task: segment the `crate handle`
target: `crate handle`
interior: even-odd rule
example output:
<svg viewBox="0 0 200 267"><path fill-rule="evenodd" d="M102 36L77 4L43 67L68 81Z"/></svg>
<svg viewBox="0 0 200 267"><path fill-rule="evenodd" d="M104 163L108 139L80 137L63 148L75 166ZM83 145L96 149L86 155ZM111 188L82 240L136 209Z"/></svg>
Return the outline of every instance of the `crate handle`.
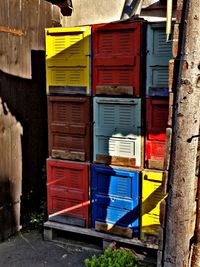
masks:
<svg viewBox="0 0 200 267"><path fill-rule="evenodd" d="M152 182L156 182L161 184L163 182L155 179L151 179L147 177L149 176L145 175L144 176L144 180L147 180Z"/></svg>
<svg viewBox="0 0 200 267"><path fill-rule="evenodd" d="M119 104L117 103L128 105L136 105L139 103L135 102L135 100L131 100L127 101L127 102L122 99L121 100L117 99L107 99L109 100L104 99L100 99L95 102L100 103L107 103L111 104L109 103L115 104Z"/></svg>

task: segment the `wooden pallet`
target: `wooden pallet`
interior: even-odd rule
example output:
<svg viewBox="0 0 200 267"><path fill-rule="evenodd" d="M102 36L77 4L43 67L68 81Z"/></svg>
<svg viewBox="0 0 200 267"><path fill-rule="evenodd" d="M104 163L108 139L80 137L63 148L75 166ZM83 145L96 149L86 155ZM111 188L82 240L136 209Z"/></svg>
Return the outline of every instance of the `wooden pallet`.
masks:
<svg viewBox="0 0 200 267"><path fill-rule="evenodd" d="M72 233L77 234L81 236L87 237L91 237L95 238L100 239L104 242L110 242L110 243L114 242L119 243L121 246L122 244L135 247L135 246L149 249L156 250L158 249L158 245L145 242L144 242L135 238L131 239L109 234L96 231L93 229L83 228L64 224L55 222L48 221L44 223L44 239L47 240L55 240L57 235L57 231L62 231L66 233Z"/></svg>
<svg viewBox="0 0 200 267"><path fill-rule="evenodd" d="M157 251L158 247L157 245L141 241L135 238L134 239L126 238L110 234L100 232L93 229L83 228L64 224L55 222L48 221L44 223L44 240L56 242L61 242L66 244L65 240L69 238L73 239L75 236L77 241L77 235L79 241L87 242L88 244L92 239L93 244L100 244L99 248L104 249L108 247L119 247L129 249L133 252L134 251L136 257L142 262L144 266L153 267L157 266L156 265ZM92 250L94 247L92 245Z"/></svg>

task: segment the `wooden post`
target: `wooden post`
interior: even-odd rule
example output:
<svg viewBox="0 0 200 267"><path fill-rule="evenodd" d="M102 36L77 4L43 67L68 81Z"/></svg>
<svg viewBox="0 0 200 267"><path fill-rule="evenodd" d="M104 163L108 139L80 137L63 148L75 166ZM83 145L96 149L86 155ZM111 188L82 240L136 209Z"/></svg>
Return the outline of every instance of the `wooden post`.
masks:
<svg viewBox="0 0 200 267"><path fill-rule="evenodd" d="M171 33L171 29L172 25L171 26L172 16L172 10L173 2L172 0L168 0L167 3L167 9L166 24L166 41L169 41L169 37Z"/></svg>
<svg viewBox="0 0 200 267"><path fill-rule="evenodd" d="M196 184L195 173L196 161L198 138L192 138L193 136L198 135L199 131L200 103L200 19L200 0L185 0L185 13L183 33L182 51L180 59L180 67L178 76L177 93L175 99L174 110L172 142L172 150L169 180L169 191L165 232L163 262L163 267L188 267L190 254L190 241L194 233L195 215L195 210Z"/></svg>
<svg viewBox="0 0 200 267"><path fill-rule="evenodd" d="M198 192L197 197L198 195L197 212L196 226L195 237L195 243L193 248L193 252L191 264L192 267L200 267L200 176L198 179Z"/></svg>

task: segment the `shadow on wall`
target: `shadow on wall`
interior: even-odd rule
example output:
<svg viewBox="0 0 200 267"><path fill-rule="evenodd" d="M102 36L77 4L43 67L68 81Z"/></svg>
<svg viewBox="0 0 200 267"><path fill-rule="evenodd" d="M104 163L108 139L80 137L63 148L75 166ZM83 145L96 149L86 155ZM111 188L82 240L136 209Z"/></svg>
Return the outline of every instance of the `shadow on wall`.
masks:
<svg viewBox="0 0 200 267"><path fill-rule="evenodd" d="M10 191L10 185L9 178L4 178L4 182L0 182L0 241L2 241L6 239L20 229L19 221L20 213L20 203L19 201L13 202Z"/></svg>
<svg viewBox="0 0 200 267"><path fill-rule="evenodd" d="M6 104L2 102L0 98L0 164L0 240L4 240L14 233L20 229L20 201L22 185L22 161L21 163L22 155L21 142L22 128L20 124L16 119L10 112Z"/></svg>
<svg viewBox="0 0 200 267"><path fill-rule="evenodd" d="M38 209L42 198L46 197L46 186L41 181L42 169L45 164L46 159L48 155L47 152L48 143L47 138L48 134L47 129L47 110L46 91L45 68L45 51L32 51L32 79L30 80L17 77L0 72L0 96L3 102L7 104L12 114L14 114L17 121L23 126L23 135L20 141L19 141L22 146L22 195L21 199L22 211L21 215L22 223L23 224L29 219L28 215ZM12 150L13 157L15 156Z"/></svg>

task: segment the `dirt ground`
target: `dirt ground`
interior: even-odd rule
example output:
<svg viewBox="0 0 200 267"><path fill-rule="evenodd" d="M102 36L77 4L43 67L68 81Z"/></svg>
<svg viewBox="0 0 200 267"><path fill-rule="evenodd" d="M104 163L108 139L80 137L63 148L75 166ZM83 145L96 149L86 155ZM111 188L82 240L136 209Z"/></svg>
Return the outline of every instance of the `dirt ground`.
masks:
<svg viewBox="0 0 200 267"><path fill-rule="evenodd" d="M88 247L88 245L83 243L81 244L75 241L70 241L66 244L57 243L43 240L42 234L36 231L29 231L31 232L20 233L17 235L4 242L0 243L0 267L58 267L56 266L62 267L66 266L79 267L84 267L84 259L89 258L93 255L99 256L102 251L100 247Z"/></svg>

